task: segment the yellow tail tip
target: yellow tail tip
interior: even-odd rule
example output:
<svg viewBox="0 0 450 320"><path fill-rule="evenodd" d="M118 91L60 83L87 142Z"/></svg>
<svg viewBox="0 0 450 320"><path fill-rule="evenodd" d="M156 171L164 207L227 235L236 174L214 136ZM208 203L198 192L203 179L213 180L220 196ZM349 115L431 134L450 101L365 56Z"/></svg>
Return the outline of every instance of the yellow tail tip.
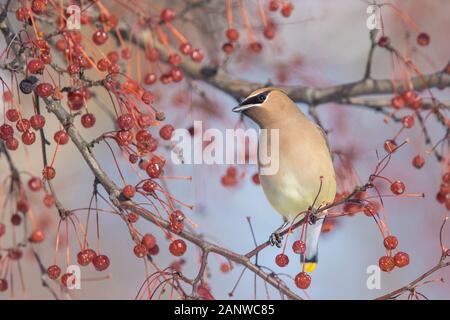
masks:
<svg viewBox="0 0 450 320"><path fill-rule="evenodd" d="M317 265L317 263L304 263L304 270L309 273L311 273L316 269Z"/></svg>

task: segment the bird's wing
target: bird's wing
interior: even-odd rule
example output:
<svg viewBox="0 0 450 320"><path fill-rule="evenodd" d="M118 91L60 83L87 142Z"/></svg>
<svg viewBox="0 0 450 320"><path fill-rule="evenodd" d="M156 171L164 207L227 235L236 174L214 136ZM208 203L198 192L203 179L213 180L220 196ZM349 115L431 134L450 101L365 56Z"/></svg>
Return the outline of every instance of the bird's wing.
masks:
<svg viewBox="0 0 450 320"><path fill-rule="evenodd" d="M330 154L330 155L333 160L333 154L332 154L328 139L327 135L323 129L320 125L316 124L316 126L318 129L320 133L324 139L326 143L326 145Z"/></svg>

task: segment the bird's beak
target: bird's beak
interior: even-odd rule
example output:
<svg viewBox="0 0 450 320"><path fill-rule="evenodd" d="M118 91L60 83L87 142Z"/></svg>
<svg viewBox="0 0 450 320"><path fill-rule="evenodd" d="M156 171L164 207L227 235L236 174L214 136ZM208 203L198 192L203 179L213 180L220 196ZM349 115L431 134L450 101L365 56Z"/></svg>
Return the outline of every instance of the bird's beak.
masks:
<svg viewBox="0 0 450 320"><path fill-rule="evenodd" d="M243 105L241 104L237 106L232 109L233 112L241 112L248 109L257 106L253 104L245 104Z"/></svg>

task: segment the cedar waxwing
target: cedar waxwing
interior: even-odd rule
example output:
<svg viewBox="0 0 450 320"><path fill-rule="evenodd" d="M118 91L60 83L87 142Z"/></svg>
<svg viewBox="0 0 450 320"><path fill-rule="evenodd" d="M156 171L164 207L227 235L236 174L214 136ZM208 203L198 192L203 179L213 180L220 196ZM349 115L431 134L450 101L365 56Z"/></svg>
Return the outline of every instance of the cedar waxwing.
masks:
<svg viewBox="0 0 450 320"><path fill-rule="evenodd" d="M300 212L304 212L311 208L316 209L334 201L336 190L336 182L332 159L325 134L321 128L309 120L291 99L281 90L269 87L256 90L240 103L233 111L242 113L251 119L262 129L279 129L278 152L278 171L271 175L261 175L262 162L258 159L261 185L266 196L274 209L288 221L294 219ZM323 222L323 218L314 221L310 221L306 228L306 252L301 258L305 265L305 270L310 272L314 270L317 262L318 242ZM261 133L258 147L258 155L270 153L272 149L269 131L267 143L261 143Z"/></svg>

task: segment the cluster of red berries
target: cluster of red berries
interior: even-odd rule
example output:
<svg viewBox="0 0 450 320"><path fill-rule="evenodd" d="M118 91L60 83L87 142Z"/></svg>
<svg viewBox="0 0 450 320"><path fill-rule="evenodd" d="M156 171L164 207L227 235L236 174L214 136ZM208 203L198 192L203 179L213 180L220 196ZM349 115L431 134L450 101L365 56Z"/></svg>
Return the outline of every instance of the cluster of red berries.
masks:
<svg viewBox="0 0 450 320"><path fill-rule="evenodd" d="M224 175L221 178L221 184L225 187L231 187L236 186L239 182L245 175L245 173L238 174L238 171L236 166L229 166L226 171ZM260 185L260 177L258 173L254 173L251 177L251 181L256 185Z"/></svg>
<svg viewBox="0 0 450 320"><path fill-rule="evenodd" d="M423 105L423 101L421 95L417 91L411 90L407 90L398 95L396 95L391 99L391 103L394 108L394 109L398 110L404 108L404 107L408 107L413 110L419 110L421 109Z"/></svg>
<svg viewBox="0 0 450 320"><path fill-rule="evenodd" d="M160 42L167 47L169 44L169 38L162 28L164 25L178 42L178 53L170 52L168 54L168 62L170 69L160 75L159 79L162 84L176 83L181 81L185 78L183 72L179 67L183 60L182 56L189 57L193 62L200 63L204 58L204 53L199 49L194 47L173 24L173 22L176 18L176 14L174 10L170 8L164 8L161 12L159 17L160 19L159 24L153 26L156 30ZM161 55L159 51L152 46L148 46L145 57L151 65L161 61ZM148 85L154 84L158 79L157 75L153 72L148 72L144 78L144 83ZM144 21L144 25L149 24Z"/></svg>
<svg viewBox="0 0 450 320"><path fill-rule="evenodd" d="M232 9L231 5L227 5L227 15L228 29L224 32L228 42L223 44L222 49L226 54L230 54L234 51L235 43L240 39L240 33L237 29L233 27L232 14ZM263 47L261 43L255 39L252 28L248 21L248 16L245 8L241 7L240 8L240 13L243 19L250 43L249 47L252 52L257 53L261 52ZM259 4L260 8L259 9L260 15L263 25L263 34L266 39L270 40L274 38L276 34L276 27L275 23L267 18L264 7ZM271 0L268 7L270 12L274 12L280 10L282 16L286 18L290 16L294 7L293 7L292 3L278 0ZM243 4L239 3L238 5L240 6Z"/></svg>
<svg viewBox="0 0 450 320"><path fill-rule="evenodd" d="M423 32L422 32L417 35L416 40L417 44L421 46L428 46L430 43L430 37L427 33ZM388 47L390 44L390 38L387 36L381 36L378 40L378 45L381 47Z"/></svg>
<svg viewBox="0 0 450 320"><path fill-rule="evenodd" d="M308 289L311 283L311 278L309 274L303 271L296 275L294 281L297 287L303 290ZM296 254L300 255L305 253L306 249L306 245L304 241L300 240L295 240L292 245L292 251ZM289 257L284 253L279 253L275 258L275 263L280 267L286 267L289 263Z"/></svg>
<svg viewBox="0 0 450 320"><path fill-rule="evenodd" d="M410 260L409 261L409 256L406 252L399 251L392 257L391 251L396 249L398 245L398 239L394 236L390 235L385 238L383 242L384 246L388 251L388 255L384 256L379 259L379 266L382 271L386 272L390 272L396 267L402 268L408 265Z"/></svg>
<svg viewBox="0 0 450 320"><path fill-rule="evenodd" d="M221 177L221 182L223 186L228 187L236 186L239 181L239 178L237 168L234 166L229 166L226 171L225 175Z"/></svg>
<svg viewBox="0 0 450 320"><path fill-rule="evenodd" d="M97 254L93 249L87 248L80 251L77 255L77 261L80 266L87 266L92 263L92 264L97 271L104 271L109 267L110 263L109 257L103 254ZM69 273L66 273L61 276L62 272L60 267L55 264L47 267L47 274L49 278L55 280L61 277L61 282L64 286L68 287L68 280L73 275ZM75 281L75 279L72 280Z"/></svg>
<svg viewBox="0 0 450 320"><path fill-rule="evenodd" d="M437 201L445 206L447 210L450 210L450 171L448 171L442 175L442 177L439 191L436 196Z"/></svg>
<svg viewBox="0 0 450 320"><path fill-rule="evenodd" d="M145 257L148 255L157 255L159 252L159 246L157 245L157 241L155 237L151 234L147 232L142 238L140 242L135 245L133 251L136 256L136 257L141 258Z"/></svg>
<svg viewBox="0 0 450 320"><path fill-rule="evenodd" d="M19 145L19 141L14 137L15 129L21 134L21 140L25 145L29 145L33 144L36 140L36 134L34 131L40 130L45 124L45 118L38 114L33 115L30 119L22 118L21 113L16 109L11 108L6 111L6 119L13 124L15 123L15 128L11 125L7 123L0 125L0 139L5 141L5 145L7 149L12 151L17 150Z"/></svg>

